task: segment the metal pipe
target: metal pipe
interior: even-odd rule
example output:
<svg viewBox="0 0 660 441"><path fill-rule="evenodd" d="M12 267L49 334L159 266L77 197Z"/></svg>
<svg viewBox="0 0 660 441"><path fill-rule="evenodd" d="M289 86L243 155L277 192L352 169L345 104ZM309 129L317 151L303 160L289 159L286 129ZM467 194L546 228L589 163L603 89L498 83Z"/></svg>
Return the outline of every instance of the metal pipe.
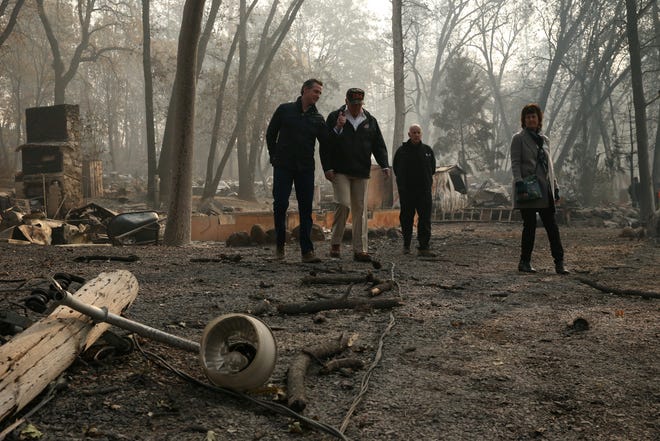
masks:
<svg viewBox="0 0 660 441"><path fill-rule="evenodd" d="M141 336L192 352L200 354L200 344L159 330L125 318L113 313L108 312L107 308L101 308L84 303L78 300L70 293L62 288L56 280L51 278L51 282L57 289L54 299L57 303L67 306L77 311L90 317L97 322L105 322L110 324L135 333Z"/></svg>

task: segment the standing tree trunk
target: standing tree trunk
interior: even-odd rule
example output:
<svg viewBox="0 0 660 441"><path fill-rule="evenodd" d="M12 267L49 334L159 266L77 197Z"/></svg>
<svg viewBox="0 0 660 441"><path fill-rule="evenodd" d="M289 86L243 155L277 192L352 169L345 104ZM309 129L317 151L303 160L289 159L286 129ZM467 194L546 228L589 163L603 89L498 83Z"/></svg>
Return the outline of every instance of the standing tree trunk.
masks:
<svg viewBox="0 0 660 441"><path fill-rule="evenodd" d="M225 91L230 72L230 68L232 63L238 40L238 30L235 34L226 59L222 77L216 98L215 107L215 113L214 120L211 132L211 136L205 181L205 185L203 193L203 199L213 198L217 190L218 183L214 183L214 173L216 160L217 148L221 123L223 115Z"/></svg>
<svg viewBox="0 0 660 441"><path fill-rule="evenodd" d="M94 8L95 0L87 0L87 4L83 11L79 11L79 21L81 38L70 60L68 69L66 69L62 57L62 53L57 39L44 9L44 0L36 0L38 14L43 25L48 41L50 45L53 58L54 80L54 105L65 104L66 88L76 74L80 65L83 60L83 53L88 49L90 42L92 15ZM100 49L95 49L98 54Z"/></svg>
<svg viewBox="0 0 660 441"><path fill-rule="evenodd" d="M252 183L256 181L256 175L258 166L260 162L259 159L263 152L265 127L267 126L266 119L267 114L265 110L267 94L268 78L265 78L260 87L260 92L257 98L256 107L252 121L251 128L251 134L249 144L249 170L250 174L249 178Z"/></svg>
<svg viewBox="0 0 660 441"><path fill-rule="evenodd" d="M585 21L584 19L593 2L592 0L581 1L576 17L572 17L571 12L574 7L573 2L560 2L561 6L558 15L559 28L557 32L557 41L552 44L555 50L548 67L545 79L538 102L539 106L545 110L551 90L555 82L557 74L566 55L576 39L583 32L582 25Z"/></svg>
<svg viewBox="0 0 660 441"><path fill-rule="evenodd" d="M207 47L213 32L213 31L219 10L223 0L212 0L212 2L206 22L204 29L200 37L198 48L197 61L196 76L199 77L203 65L203 61L205 57Z"/></svg>
<svg viewBox="0 0 660 441"><path fill-rule="evenodd" d="M116 102L107 87L105 90L105 95L107 127L108 151L110 157L111 167L111 171L117 172L120 169L118 161L119 154L119 143L116 137L119 133L117 115L115 111Z"/></svg>
<svg viewBox="0 0 660 441"><path fill-rule="evenodd" d="M150 0L142 0L143 49L143 66L145 94L145 114L147 153L147 168L148 172L147 185L147 199L154 207L156 202L155 195L157 165L156 160L154 120L153 85L151 68L150 33Z"/></svg>
<svg viewBox="0 0 660 441"><path fill-rule="evenodd" d="M158 163L157 169L160 176L160 187L159 192L161 200L169 200L171 190L170 186L171 180L167 178L172 174L174 157L172 151L176 147L173 143L173 130L174 120L177 111L174 100L175 90L175 85L173 87L169 102L164 132L161 145L161 154ZM195 64L195 76L198 76L203 63L201 57L205 56L206 41L199 37L196 46L197 56ZM217 10L220 6L219 2L214 0L208 19L213 22L217 16ZM210 33L213 25L209 26L207 22L206 31Z"/></svg>
<svg viewBox="0 0 660 441"><path fill-rule="evenodd" d="M638 195L640 211L640 221L647 225L654 215L655 207L651 186L649 156L648 134L646 123L646 107L643 86L643 79L638 28L636 0L626 0L626 30L628 41L631 70L631 77L635 115L635 121L640 185L640 191ZM651 235L656 231L649 231Z"/></svg>
<svg viewBox="0 0 660 441"><path fill-rule="evenodd" d="M656 122L656 130L652 176L654 197L660 193L660 123ZM655 35L660 35L660 9L657 1L653 3L652 14L653 18ZM655 52L656 66L660 66L660 45L656 44L655 47ZM660 99L658 102L658 117L660 120ZM660 200L656 199L656 207L657 209L660 202Z"/></svg>
<svg viewBox="0 0 660 441"><path fill-rule="evenodd" d="M24 0L17 0L13 8L9 18L5 27L0 34L0 48L11 33L17 21L18 15L24 3ZM0 12L0 17L4 16L5 9L8 5L8 2L5 0L2 3L2 9Z"/></svg>
<svg viewBox="0 0 660 441"><path fill-rule="evenodd" d="M164 238L165 245L179 246L190 244L191 235L192 193L192 171L194 136L195 95L196 87L196 66L197 48L201 31L201 25L205 0L187 0L184 6L182 23L179 38L177 57L177 66L172 97L175 104L176 114L173 119L172 130L172 156L174 160L172 165L171 192Z"/></svg>
<svg viewBox="0 0 660 441"><path fill-rule="evenodd" d="M203 200L212 199L216 192L220 177L216 181L214 178L214 172L216 163L217 147L219 139L219 133L223 115L224 101L226 87L229 77L241 30L240 29L241 23L239 23L231 43L224 65L223 72L220 84L218 88L215 105L215 115L211 133L211 137L207 165L204 190L202 197ZM247 15L250 15L258 0L253 0L247 10Z"/></svg>
<svg viewBox="0 0 660 441"><path fill-rule="evenodd" d="M248 54L247 31L247 5L246 0L240 0L239 7L239 12L240 22L239 29L241 33L239 35L239 56L237 101L242 104L237 107L238 112L237 119L238 128L236 145L237 147L237 153L239 177L239 185L238 198L244 200L254 200L254 191L250 176L247 139L247 112L241 109L248 109L248 103L244 101L244 93L247 83L247 58Z"/></svg>
<svg viewBox="0 0 660 441"><path fill-rule="evenodd" d="M244 95L238 104L237 119L231 134L228 138L227 146L220 162L216 169L216 172L212 182L210 188L216 188L221 178L224 168L235 145L238 137L239 128L245 127L251 102L259 85L263 81L270 66L278 50L289 31L292 24L304 0L296 0L292 1L277 28L270 37L267 34L268 29L278 5L278 0L272 2L271 11L267 20L268 25L264 29L262 36L262 40L266 44L261 45L250 71L246 88L243 92ZM252 181L248 185L253 186Z"/></svg>
<svg viewBox="0 0 660 441"><path fill-rule="evenodd" d="M393 51L394 103L394 127L392 151L394 153L402 143L404 138L406 110L405 97L404 53L404 49L402 23L402 0L392 0L392 29Z"/></svg>

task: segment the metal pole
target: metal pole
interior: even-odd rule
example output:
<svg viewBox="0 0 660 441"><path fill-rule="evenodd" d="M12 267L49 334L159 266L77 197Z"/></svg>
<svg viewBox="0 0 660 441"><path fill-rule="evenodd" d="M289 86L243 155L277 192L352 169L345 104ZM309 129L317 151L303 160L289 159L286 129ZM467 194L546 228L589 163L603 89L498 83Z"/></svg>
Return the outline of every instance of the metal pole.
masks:
<svg viewBox="0 0 660 441"><path fill-rule="evenodd" d="M200 344L159 330L125 318L109 312L106 308L101 308L81 302L67 291L63 289L56 280L50 279L58 291L54 299L59 304L67 306L77 311L90 317L97 322L105 322L110 324L135 333L144 337L151 339L192 352L200 353Z"/></svg>

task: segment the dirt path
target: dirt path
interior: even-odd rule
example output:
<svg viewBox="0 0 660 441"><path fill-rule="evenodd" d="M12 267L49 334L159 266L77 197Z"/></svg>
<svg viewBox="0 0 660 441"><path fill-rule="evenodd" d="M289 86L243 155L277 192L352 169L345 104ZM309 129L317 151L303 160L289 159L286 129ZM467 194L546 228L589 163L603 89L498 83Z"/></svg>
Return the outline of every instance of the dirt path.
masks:
<svg viewBox="0 0 660 441"><path fill-rule="evenodd" d="M612 288L659 293L660 252L653 243L619 238L613 229L561 228L571 276L555 275L544 231L539 228L533 262L540 273L525 276L516 271L520 226L513 224L471 224L435 224L433 247L440 257L433 261L401 255L401 241L384 238L372 240L369 247L384 265L381 270L345 258L302 266L295 246L290 246L284 263L272 262L270 248L227 249L220 243L198 243L184 248L150 247L97 248L23 247L0 244L0 279L28 278L56 272L70 272L91 279L101 272L121 268L134 272L141 286L138 298L128 313L130 318L192 340L198 340L207 321L226 312L254 312L273 329L280 354L270 384L284 391L289 363L302 348L347 334L358 338L344 355L359 358L368 366L380 355L362 399L349 419L345 419L367 370L320 375L318 363L308 371L306 416L338 428L346 421L345 436L352 440L528 440L657 440L660 433L660 300L608 294L580 282L582 277ZM127 355L96 361L83 356L63 375L62 384L51 401L28 419L49 440L245 440L334 439L315 429L303 427L299 434L294 420L186 382L144 358L138 350ZM349 286L302 285L301 278L310 274L364 274L371 269L379 278L395 278L399 288L383 296L400 296L403 305L390 310L337 310L311 315L288 316L277 313L275 305L344 296ZM200 379L203 375L195 355L140 338L141 346ZM74 262L75 256L98 254L139 256L140 262L95 261L87 264ZM8 292L0 308L15 310L25 292ZM241 261L191 262L191 258L212 258L240 252ZM361 285L351 287L350 298L367 297ZM317 253L324 257L329 245L317 242ZM258 398L272 402L274 388ZM573 325L582 318L589 329ZM16 285L3 283L3 290Z"/></svg>

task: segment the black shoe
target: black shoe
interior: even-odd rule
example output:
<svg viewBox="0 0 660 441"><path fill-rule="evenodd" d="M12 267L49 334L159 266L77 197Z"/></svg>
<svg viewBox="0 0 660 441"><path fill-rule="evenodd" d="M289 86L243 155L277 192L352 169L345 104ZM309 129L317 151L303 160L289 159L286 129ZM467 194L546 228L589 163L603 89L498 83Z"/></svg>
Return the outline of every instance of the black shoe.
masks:
<svg viewBox="0 0 660 441"><path fill-rule="evenodd" d="M564 263L563 261L559 261L555 263L555 269L557 274L563 275L570 274L570 271L569 271L565 268Z"/></svg>
<svg viewBox="0 0 660 441"><path fill-rule="evenodd" d="M403 253L404 255L408 255L412 252L411 251L410 245L404 245L403 249Z"/></svg>
<svg viewBox="0 0 660 441"><path fill-rule="evenodd" d="M285 259L285 250L284 246L277 246L275 251L275 255L274 256L275 260L281 260Z"/></svg>
<svg viewBox="0 0 660 441"><path fill-rule="evenodd" d="M532 273L536 273L536 270L532 267L530 262L528 261L524 261L520 260L518 267L518 270L521 272Z"/></svg>

